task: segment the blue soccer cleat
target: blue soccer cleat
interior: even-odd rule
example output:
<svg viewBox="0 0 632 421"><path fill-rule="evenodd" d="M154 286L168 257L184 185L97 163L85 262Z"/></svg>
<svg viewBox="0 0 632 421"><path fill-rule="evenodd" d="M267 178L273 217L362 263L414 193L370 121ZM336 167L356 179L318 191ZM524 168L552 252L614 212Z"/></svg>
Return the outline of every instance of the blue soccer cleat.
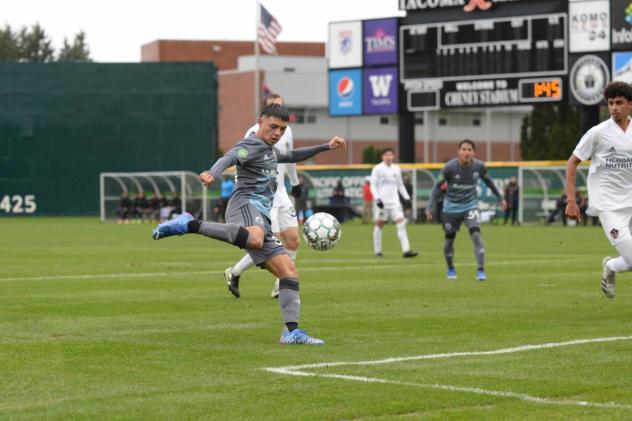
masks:
<svg viewBox="0 0 632 421"><path fill-rule="evenodd" d="M324 341L320 339L314 338L308 335L305 331L300 329L296 329L291 332L288 331L285 327L280 339L280 344L296 344L319 345L324 345Z"/></svg>
<svg viewBox="0 0 632 421"><path fill-rule="evenodd" d="M457 274L455 269L453 268L449 268L447 272L446 278L449 280L453 280L457 279Z"/></svg>
<svg viewBox="0 0 632 421"><path fill-rule="evenodd" d="M486 274L484 270L478 270L476 276L476 280L479 281L484 281L487 279Z"/></svg>
<svg viewBox="0 0 632 421"><path fill-rule="evenodd" d="M164 223L157 225L159 226L152 231L152 239L157 240L176 235L180 236L188 232L188 223L194 219L192 215L186 212L171 220Z"/></svg>

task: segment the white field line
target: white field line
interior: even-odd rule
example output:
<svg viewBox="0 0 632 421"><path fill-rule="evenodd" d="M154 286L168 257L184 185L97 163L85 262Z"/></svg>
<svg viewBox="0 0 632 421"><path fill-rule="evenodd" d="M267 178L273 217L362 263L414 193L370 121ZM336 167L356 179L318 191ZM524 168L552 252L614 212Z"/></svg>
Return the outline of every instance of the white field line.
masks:
<svg viewBox="0 0 632 421"><path fill-rule="evenodd" d="M307 377L316 377L329 378L368 383L375 383L388 384L475 394L516 399L538 404L576 406L615 409L627 409L632 410L632 405L609 402L602 403L596 402L569 400L551 399L534 396L528 394L509 391L500 391L474 387L467 387L451 385L415 383L368 377L338 374L319 373L305 370L321 368L347 366L388 364L416 360L428 360L472 356L487 356L508 354L536 350L558 348L578 345L632 340L632 336L616 336L597 338L581 339L559 342L520 346L487 351L460 352L429 354L406 357L395 357L377 360L307 364L292 366L263 368L263 370L278 374Z"/></svg>
<svg viewBox="0 0 632 421"><path fill-rule="evenodd" d="M219 270L194 271L140 272L131 272L100 274L76 274L60 275L38 276L14 277L0 277L0 282L35 281L68 280L113 279L114 278L136 278L161 276L215 275L224 273L223 269ZM423 267L443 267L445 263L423 263L419 264L415 264L369 265L358 265L327 267L304 267L298 266L299 272L334 271L346 271L344 270L363 271L387 270L396 269L400 270L409 269L413 269ZM490 262L486 266L502 266L516 264L536 264L549 262L576 261L576 259L537 259L533 260L514 260ZM476 263L471 262L459 264L461 266L474 266ZM346 261L342 259L335 261Z"/></svg>

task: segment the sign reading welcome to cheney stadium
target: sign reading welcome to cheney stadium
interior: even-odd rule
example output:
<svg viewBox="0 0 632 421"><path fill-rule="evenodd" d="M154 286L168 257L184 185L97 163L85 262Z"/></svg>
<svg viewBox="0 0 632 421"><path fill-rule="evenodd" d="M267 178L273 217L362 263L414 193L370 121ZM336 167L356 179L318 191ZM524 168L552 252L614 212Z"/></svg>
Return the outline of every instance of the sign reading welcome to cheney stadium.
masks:
<svg viewBox="0 0 632 421"><path fill-rule="evenodd" d="M513 2L518 0L399 0L399 10L414 11L432 9L438 9L454 7L462 7L464 11L469 12L476 10L489 10L494 4L499 3Z"/></svg>

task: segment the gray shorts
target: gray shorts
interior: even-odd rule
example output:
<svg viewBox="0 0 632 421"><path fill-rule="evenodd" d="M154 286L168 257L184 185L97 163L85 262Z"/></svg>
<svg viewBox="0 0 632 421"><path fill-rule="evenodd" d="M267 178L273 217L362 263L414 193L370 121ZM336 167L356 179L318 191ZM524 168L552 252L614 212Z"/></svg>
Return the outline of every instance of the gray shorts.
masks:
<svg viewBox="0 0 632 421"><path fill-rule="evenodd" d="M480 231L480 212L476 209L472 209L464 212L454 213L442 213L441 218L444 231L447 234L457 233L462 223L464 222L469 231L473 228L478 228Z"/></svg>
<svg viewBox="0 0 632 421"><path fill-rule="evenodd" d="M225 218L227 223L233 223L244 227L253 226L260 226L264 231L264 242L262 248L257 250L245 249L257 266L262 266L268 260L275 256L288 253L280 241L274 235L271 228L270 220L255 207L249 204L245 204L239 207L232 207L229 201Z"/></svg>

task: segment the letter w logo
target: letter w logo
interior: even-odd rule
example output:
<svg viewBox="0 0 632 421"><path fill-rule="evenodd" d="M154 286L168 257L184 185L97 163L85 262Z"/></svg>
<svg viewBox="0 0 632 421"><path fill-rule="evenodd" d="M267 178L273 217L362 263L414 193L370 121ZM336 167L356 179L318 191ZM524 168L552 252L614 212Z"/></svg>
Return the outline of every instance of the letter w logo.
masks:
<svg viewBox="0 0 632 421"><path fill-rule="evenodd" d="M477 8L477 7L482 10L484 11L489 9L492 5L490 1L488 0L470 0L469 3L462 9L466 12L471 12Z"/></svg>
<svg viewBox="0 0 632 421"><path fill-rule="evenodd" d="M373 75L369 76L369 80L371 84L372 92L374 97L388 97L391 83L393 77L390 73L385 75Z"/></svg>

